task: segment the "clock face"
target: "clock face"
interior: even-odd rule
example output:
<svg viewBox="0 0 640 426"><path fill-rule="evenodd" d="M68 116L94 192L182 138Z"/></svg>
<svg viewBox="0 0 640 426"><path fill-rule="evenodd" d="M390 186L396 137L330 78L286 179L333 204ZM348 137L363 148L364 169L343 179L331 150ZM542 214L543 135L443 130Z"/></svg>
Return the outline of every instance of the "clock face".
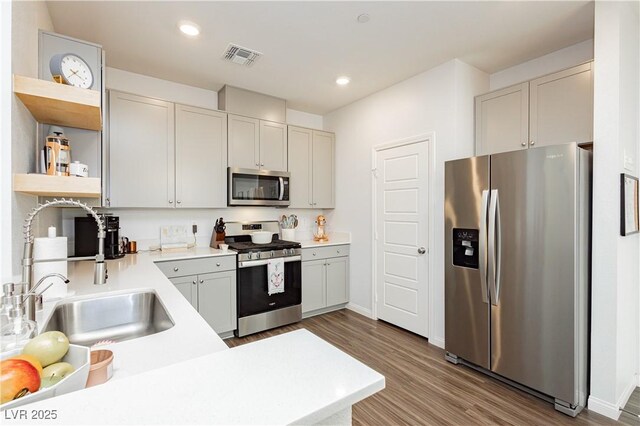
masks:
<svg viewBox="0 0 640 426"><path fill-rule="evenodd" d="M93 76L89 67L85 61L76 55L69 54L64 56L63 55L60 65L60 71L68 84L76 87L88 89L93 85Z"/></svg>

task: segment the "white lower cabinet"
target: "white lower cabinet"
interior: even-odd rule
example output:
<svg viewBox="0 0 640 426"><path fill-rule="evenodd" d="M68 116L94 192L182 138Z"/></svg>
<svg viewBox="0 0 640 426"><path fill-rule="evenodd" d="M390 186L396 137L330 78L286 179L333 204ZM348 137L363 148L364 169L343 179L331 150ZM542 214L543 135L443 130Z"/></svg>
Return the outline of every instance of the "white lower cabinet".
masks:
<svg viewBox="0 0 640 426"><path fill-rule="evenodd" d="M199 313L208 324L220 335L224 337L231 335L236 328L237 317L236 312L236 279L235 256L213 258L193 259L156 263L180 292ZM190 275L179 276L186 273Z"/></svg>
<svg viewBox="0 0 640 426"><path fill-rule="evenodd" d="M349 268L348 246L331 246L333 247L311 248L303 249L302 276L302 315L306 317L341 308L349 301L349 282L348 278Z"/></svg>

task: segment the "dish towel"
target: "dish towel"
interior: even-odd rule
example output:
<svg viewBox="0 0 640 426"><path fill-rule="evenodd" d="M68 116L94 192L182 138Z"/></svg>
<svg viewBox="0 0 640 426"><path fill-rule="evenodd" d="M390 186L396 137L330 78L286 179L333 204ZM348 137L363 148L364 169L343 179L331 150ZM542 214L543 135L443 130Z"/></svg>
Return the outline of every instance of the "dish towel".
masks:
<svg viewBox="0 0 640 426"><path fill-rule="evenodd" d="M276 259L272 259L268 261L268 269L267 273L268 283L268 296L279 293L284 293L284 287L285 283L284 274L284 258L278 258Z"/></svg>

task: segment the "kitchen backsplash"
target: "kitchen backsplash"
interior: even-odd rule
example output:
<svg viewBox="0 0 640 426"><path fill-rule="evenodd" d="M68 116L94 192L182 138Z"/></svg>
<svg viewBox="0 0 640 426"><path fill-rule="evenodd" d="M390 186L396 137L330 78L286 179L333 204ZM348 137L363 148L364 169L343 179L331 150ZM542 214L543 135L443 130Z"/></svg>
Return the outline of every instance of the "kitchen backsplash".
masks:
<svg viewBox="0 0 640 426"><path fill-rule="evenodd" d="M208 246L216 219L223 217L225 222L277 220L283 215L297 214L299 222L296 232L296 240L303 241L312 239L317 215L323 214L323 210L243 207L222 209L98 209L102 212L112 213L120 218L120 236L125 236L137 242L139 250L147 250L151 246L159 245L160 227L171 225L185 225L190 230L193 223L198 226L197 241L197 246ZM74 238L74 217L84 215L83 211L76 209L63 209L63 235L68 237L69 247L69 254L73 254ZM334 230L329 222L326 227L328 233Z"/></svg>

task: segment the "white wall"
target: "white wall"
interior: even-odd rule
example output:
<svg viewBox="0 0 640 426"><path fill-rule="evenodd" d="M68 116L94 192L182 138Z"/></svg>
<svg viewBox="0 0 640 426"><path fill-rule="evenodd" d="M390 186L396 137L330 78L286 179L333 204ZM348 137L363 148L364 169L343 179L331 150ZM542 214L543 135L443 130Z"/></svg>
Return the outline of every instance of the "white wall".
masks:
<svg viewBox="0 0 640 426"><path fill-rule="evenodd" d="M328 221L338 230L351 232L352 238L350 281L350 300L361 312L370 312L372 308L372 223L371 164L373 147L389 142L431 132L435 133L435 176L432 212L434 216L434 236L436 245L430 250L433 270L431 326L430 341L441 346L444 342L444 306L443 239L444 161L451 159L473 155L473 96L488 91L488 75L458 60L453 60L330 113L324 116L325 129L336 132L336 209L328 213Z"/></svg>
<svg viewBox="0 0 640 426"><path fill-rule="evenodd" d="M288 108L287 107L286 112L287 124L310 128L320 130L324 130L323 123L323 117L319 115L295 110Z"/></svg>
<svg viewBox="0 0 640 426"><path fill-rule="evenodd" d="M190 225L195 222L198 226L198 245L208 245L216 218L224 217L226 221L275 220L283 214L296 214L300 217L297 232L300 239L310 239L315 218L322 210L299 210L268 208L228 208L222 209L102 209L120 216L121 234L137 241L141 250L158 243L161 225ZM113 68L107 67L106 74L106 88L112 89L210 109L217 109L217 92L185 85ZM314 114L288 109L287 116L289 124L322 129L322 117ZM64 235L69 236L70 252L72 252L74 235L73 228L73 217L84 214L74 209L64 209Z"/></svg>
<svg viewBox="0 0 640 426"><path fill-rule="evenodd" d="M3 154L0 158L0 279L4 282L10 282L13 276L12 267L12 208L12 190L11 143L4 143ZM11 2L0 2L0 135L11 135L11 108L13 95L11 81L11 14L12 6Z"/></svg>
<svg viewBox="0 0 640 426"><path fill-rule="evenodd" d="M619 416L618 408L623 406L637 383L639 353L638 340L640 336L638 295L640 284L640 274L637 266L640 255L640 239L638 235L623 237L619 236L620 210L620 172L638 175L638 118L640 114L640 90L637 85L640 72L640 24L638 2L595 2L594 69L594 165L593 188L593 249L591 363L591 393L589 400L589 409L614 418ZM625 154L633 160L634 165L625 170Z"/></svg>
<svg viewBox="0 0 640 426"><path fill-rule="evenodd" d="M119 69L107 67L106 72L106 89L112 89L185 104L210 109L218 109L217 91L204 89L164 80ZM286 112L287 118L287 124L323 130L323 116L287 108ZM108 63L108 51L106 60Z"/></svg>
<svg viewBox="0 0 640 426"><path fill-rule="evenodd" d="M38 51L38 29L53 31L53 26L45 2L12 2L11 12L12 16L11 31L12 73L33 77L37 77ZM36 171L36 123L30 113L16 97L12 95L11 106L11 136L7 139L11 140L11 155L12 173L27 173ZM20 273L20 258L23 240L22 229L23 220L31 209L37 204L37 197L11 192L11 223L12 231L11 238L12 254L11 258L12 270L14 277ZM53 222L58 220L55 212L47 212L41 216L46 218L46 222Z"/></svg>
<svg viewBox="0 0 640 426"><path fill-rule="evenodd" d="M537 58L494 73L490 75L490 90L495 90L532 79L589 61L593 59L593 40L590 39Z"/></svg>

